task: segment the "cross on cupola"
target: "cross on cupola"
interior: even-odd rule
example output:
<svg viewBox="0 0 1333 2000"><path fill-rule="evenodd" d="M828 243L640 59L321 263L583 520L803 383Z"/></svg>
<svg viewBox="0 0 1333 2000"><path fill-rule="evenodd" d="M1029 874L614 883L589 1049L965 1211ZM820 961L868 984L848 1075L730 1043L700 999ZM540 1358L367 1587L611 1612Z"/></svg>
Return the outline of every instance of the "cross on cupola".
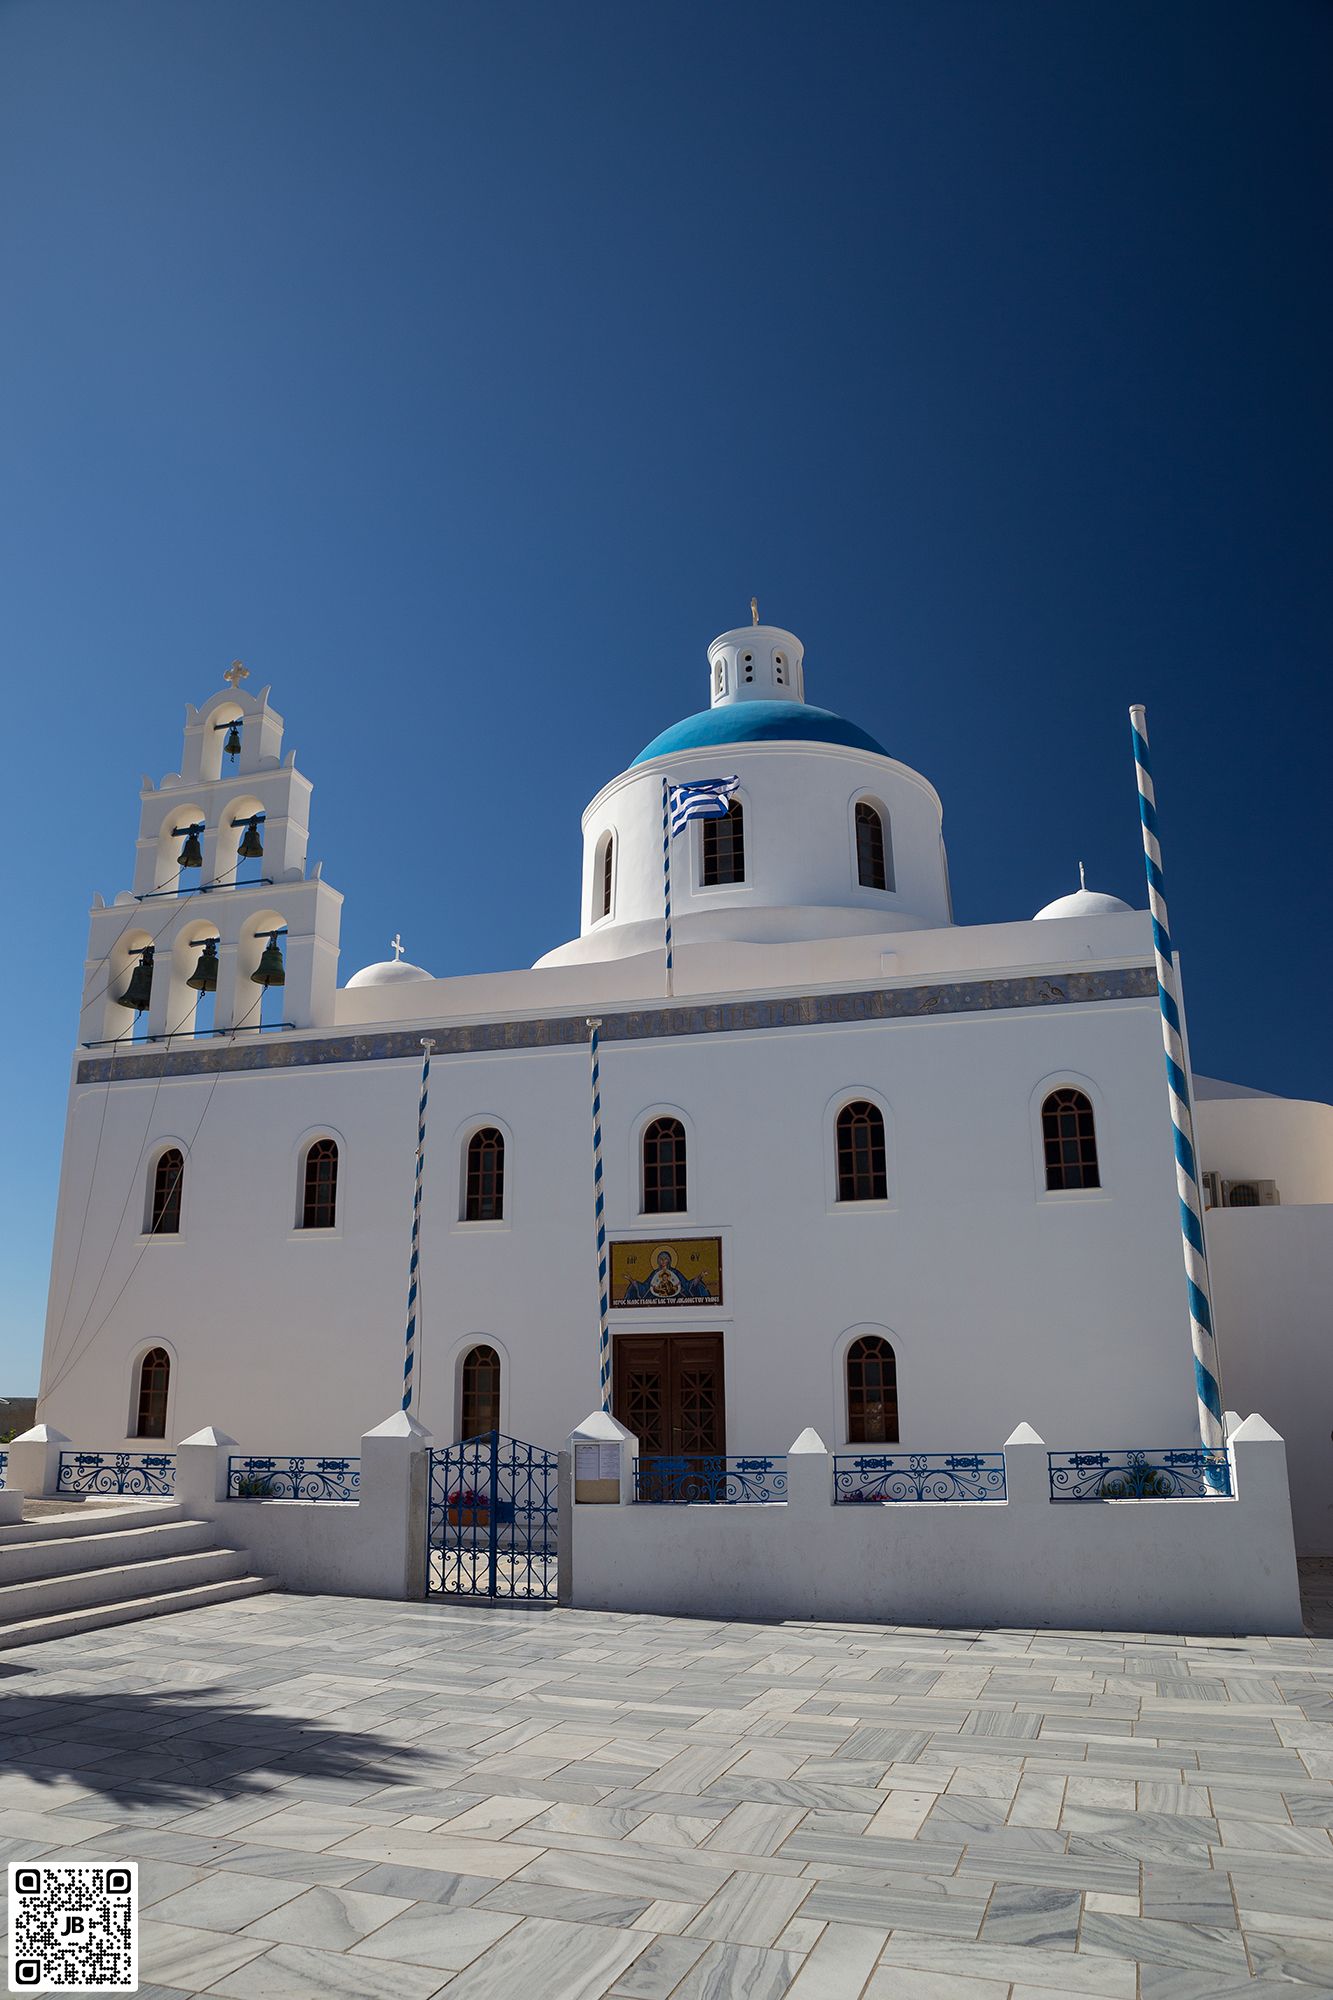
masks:
<svg viewBox="0 0 1333 2000"><path fill-rule="evenodd" d="M395 964L402 959L404 947L399 932L395 934L391 941Z"/></svg>

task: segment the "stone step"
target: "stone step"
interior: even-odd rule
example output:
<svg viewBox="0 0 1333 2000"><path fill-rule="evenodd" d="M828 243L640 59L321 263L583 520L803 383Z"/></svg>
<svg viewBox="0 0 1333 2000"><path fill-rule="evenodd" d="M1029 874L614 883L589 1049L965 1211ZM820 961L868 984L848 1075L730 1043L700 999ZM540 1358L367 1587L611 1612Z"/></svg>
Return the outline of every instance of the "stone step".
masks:
<svg viewBox="0 0 1333 2000"><path fill-rule="evenodd" d="M120 1563L98 1568L48 1574L29 1580L0 1584L0 1628L35 1617L97 1605L105 1605L192 1587L196 1583L210 1583L227 1580L244 1573L249 1559L237 1550L212 1546L194 1552Z"/></svg>
<svg viewBox="0 0 1333 2000"><path fill-rule="evenodd" d="M275 1589L275 1580L246 1574L146 1596L133 1597L25 1618L15 1623L0 1625L0 1651L20 1646L74 1635L88 1631L250 1596Z"/></svg>
<svg viewBox="0 0 1333 2000"><path fill-rule="evenodd" d="M116 1532L128 1526L175 1521L185 1518L183 1505L176 1501L151 1499L106 1505L72 1501L66 1513L44 1514L41 1518L0 1526L0 1550L37 1543Z"/></svg>
<svg viewBox="0 0 1333 2000"><path fill-rule="evenodd" d="M3 1602L3 1587L196 1552L217 1547L215 1531L208 1522L186 1519L162 1520L155 1516L148 1521L118 1513L115 1524L88 1533L76 1522L76 1531L57 1538L48 1536L24 1543L0 1545L0 1606Z"/></svg>

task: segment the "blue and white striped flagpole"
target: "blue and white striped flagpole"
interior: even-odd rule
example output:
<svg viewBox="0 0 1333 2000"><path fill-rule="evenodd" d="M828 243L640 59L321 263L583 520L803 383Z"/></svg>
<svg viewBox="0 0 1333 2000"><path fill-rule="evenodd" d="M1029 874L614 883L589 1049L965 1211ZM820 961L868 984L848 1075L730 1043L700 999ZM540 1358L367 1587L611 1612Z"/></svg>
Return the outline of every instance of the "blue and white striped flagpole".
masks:
<svg viewBox="0 0 1333 2000"><path fill-rule="evenodd" d="M1174 1131L1176 1176L1194 1358L1200 1434L1204 1447L1215 1450L1224 1447L1224 1424L1190 1098L1182 1035L1174 955L1170 935L1144 706L1135 705L1130 710L1149 901L1153 930L1157 980L1170 1108Z"/></svg>
<svg viewBox="0 0 1333 2000"><path fill-rule="evenodd" d="M424 1167L426 1120L431 1051L435 1044L432 1038L422 1038L423 1060L419 1102L411 1235L408 1299L403 1378L402 1411L410 1413L415 1387L414 1370L419 1288L420 1242L420 1225Z"/></svg>
<svg viewBox="0 0 1333 2000"><path fill-rule="evenodd" d="M602 1155L599 1040L600 1018L589 1018L591 1067L594 1209L599 1301L599 1380L602 1410L609 1414L611 1407L611 1356L609 1320L608 1261L605 1216L605 1197Z"/></svg>
<svg viewBox="0 0 1333 2000"><path fill-rule="evenodd" d="M670 810L670 781L664 777L662 781L662 843L664 898L665 984L666 997L673 997L673 947L671 893L671 841Z"/></svg>

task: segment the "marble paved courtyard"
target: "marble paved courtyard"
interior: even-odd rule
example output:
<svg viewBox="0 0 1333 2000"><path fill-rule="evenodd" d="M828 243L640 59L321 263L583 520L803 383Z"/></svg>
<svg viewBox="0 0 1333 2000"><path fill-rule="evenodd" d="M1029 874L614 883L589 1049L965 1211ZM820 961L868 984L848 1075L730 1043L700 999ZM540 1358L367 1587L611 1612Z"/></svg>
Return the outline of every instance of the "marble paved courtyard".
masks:
<svg viewBox="0 0 1333 2000"><path fill-rule="evenodd" d="M719 1623L555 1611L489 1610L270 1595L0 1655L0 1857L139 1860L143 1996L207 1993L242 2000L428 2000L779 2000L1208 2000L1333 1989L1333 1642Z"/></svg>

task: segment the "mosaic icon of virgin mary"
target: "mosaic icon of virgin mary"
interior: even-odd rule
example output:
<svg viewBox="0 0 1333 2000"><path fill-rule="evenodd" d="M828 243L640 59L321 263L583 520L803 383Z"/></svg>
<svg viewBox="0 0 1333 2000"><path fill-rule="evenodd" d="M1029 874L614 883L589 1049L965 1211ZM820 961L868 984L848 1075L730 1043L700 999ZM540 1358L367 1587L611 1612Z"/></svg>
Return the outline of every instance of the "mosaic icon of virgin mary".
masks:
<svg viewBox="0 0 1333 2000"><path fill-rule="evenodd" d="M654 1270L645 1280L628 1284L625 1290L625 1302L667 1305L692 1300L711 1302L713 1296L703 1278L690 1278L679 1272L671 1248L663 1247L654 1252Z"/></svg>

